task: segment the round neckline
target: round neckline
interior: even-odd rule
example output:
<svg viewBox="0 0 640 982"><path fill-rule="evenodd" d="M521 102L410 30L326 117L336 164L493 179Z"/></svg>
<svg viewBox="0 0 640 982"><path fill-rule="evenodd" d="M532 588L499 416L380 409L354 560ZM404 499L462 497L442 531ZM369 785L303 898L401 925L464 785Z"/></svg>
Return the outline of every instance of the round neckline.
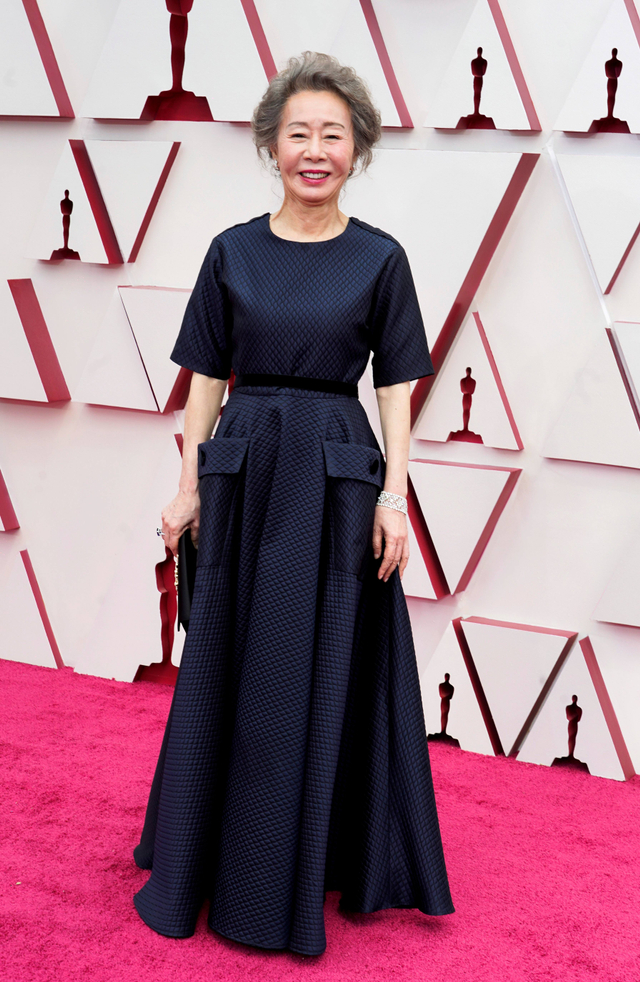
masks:
<svg viewBox="0 0 640 982"><path fill-rule="evenodd" d="M327 239L321 240L297 240L287 239L276 234L271 228L270 222L271 214L267 212L265 215L267 230L271 237L279 241L299 245L308 246L325 245L341 238L347 233L351 225L351 217L349 217L345 228L337 235Z"/></svg>

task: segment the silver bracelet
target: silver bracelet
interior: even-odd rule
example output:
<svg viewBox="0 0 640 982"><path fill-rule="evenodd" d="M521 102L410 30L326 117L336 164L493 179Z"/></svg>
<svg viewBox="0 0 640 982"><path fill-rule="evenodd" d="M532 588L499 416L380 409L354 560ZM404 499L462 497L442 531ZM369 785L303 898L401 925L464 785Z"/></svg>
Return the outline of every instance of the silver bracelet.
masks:
<svg viewBox="0 0 640 982"><path fill-rule="evenodd" d="M405 515L407 515L407 499L399 495L382 491L381 491L378 497L376 504L380 506L387 507L399 511Z"/></svg>

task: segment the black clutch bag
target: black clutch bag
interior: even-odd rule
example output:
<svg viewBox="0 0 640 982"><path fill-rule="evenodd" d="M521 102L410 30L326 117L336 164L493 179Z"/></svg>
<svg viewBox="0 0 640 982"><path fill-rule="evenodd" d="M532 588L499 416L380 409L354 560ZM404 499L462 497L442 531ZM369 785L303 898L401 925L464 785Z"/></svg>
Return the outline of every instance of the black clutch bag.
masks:
<svg viewBox="0 0 640 982"><path fill-rule="evenodd" d="M197 550L192 541L190 530L187 528L179 539L178 550L177 574L178 630L181 623L186 633L188 630L195 578L197 561Z"/></svg>

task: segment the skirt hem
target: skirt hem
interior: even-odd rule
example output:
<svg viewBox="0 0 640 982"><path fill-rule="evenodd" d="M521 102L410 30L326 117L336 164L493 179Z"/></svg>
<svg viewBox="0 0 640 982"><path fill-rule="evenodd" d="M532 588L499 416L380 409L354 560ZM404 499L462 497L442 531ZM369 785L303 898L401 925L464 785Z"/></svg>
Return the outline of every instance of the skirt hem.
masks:
<svg viewBox="0 0 640 982"><path fill-rule="evenodd" d="M370 908L355 908L346 906L339 902L339 909L343 912L369 914L384 910L405 909L411 909L418 910L427 916L435 917L438 916L444 916L455 913L455 908L452 904L449 909L436 910L438 911L427 910L421 907L414 902L402 903L392 903L387 905Z"/></svg>
<svg viewBox="0 0 640 982"><path fill-rule="evenodd" d="M161 930L153 925L141 912L136 902L136 898L134 895L133 902L134 906L143 923L156 933L162 936L177 939L184 939L192 937L195 933L195 928L187 933L176 934Z"/></svg>
<svg viewBox="0 0 640 982"><path fill-rule="evenodd" d="M310 957L316 957L322 954L326 951L326 946L319 951L314 951L304 950L288 945L270 945L231 935L217 927L209 921L209 927L214 931L224 937L235 942L267 950L280 951L288 951Z"/></svg>

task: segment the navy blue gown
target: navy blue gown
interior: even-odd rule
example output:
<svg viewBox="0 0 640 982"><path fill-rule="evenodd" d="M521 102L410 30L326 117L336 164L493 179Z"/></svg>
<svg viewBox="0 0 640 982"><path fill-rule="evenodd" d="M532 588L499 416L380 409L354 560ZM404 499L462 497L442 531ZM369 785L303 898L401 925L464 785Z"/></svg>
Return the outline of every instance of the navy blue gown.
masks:
<svg viewBox="0 0 640 982"><path fill-rule="evenodd" d="M233 371L240 377L226 404L214 438L198 446L201 517L197 572L188 634L135 860L152 875L133 900L142 919L157 932L177 938L192 935L203 901L209 900L209 926L223 935L248 944L318 955L326 948L323 909L325 891L340 890L343 908L361 912L408 906L433 916L453 912L436 811L414 648L405 599L397 569L386 584L379 580L370 542L376 499L384 479L384 459L360 402L346 392L363 374L371 351L375 387L390 385L433 373L411 273L404 250L391 236L352 217L343 233L328 241L303 243L281 239L271 231L268 214L223 231L213 240L190 300L171 359L203 375L224 379ZM341 392L245 383L253 373L332 381Z"/></svg>

